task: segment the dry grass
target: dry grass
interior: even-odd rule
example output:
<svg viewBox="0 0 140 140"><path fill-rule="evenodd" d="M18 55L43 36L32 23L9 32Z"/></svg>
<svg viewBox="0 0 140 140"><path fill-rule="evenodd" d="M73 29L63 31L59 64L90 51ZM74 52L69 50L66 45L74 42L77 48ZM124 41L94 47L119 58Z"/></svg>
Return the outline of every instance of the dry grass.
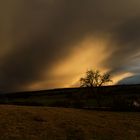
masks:
<svg viewBox="0 0 140 140"><path fill-rule="evenodd" d="M100 112L83 110L69 109L60 108L38 107L30 107L10 106L0 105L0 140L140 140L140 113L136 113L132 112L131 113L125 112L126 113L120 112L122 113L112 112Z"/></svg>

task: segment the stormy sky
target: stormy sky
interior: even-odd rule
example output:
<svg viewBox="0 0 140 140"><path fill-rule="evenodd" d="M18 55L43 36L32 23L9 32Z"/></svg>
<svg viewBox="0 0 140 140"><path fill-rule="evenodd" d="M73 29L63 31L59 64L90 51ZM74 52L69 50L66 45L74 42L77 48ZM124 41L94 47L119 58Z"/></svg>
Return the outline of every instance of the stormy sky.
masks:
<svg viewBox="0 0 140 140"><path fill-rule="evenodd" d="M89 69L98 69L104 72L109 72L112 76L114 83L112 84L120 83L125 84L130 83L140 83L140 60L140 0L119 0L115 1L109 0L37 0L0 0L0 20L1 18L0 27L0 90L3 91L32 90L76 86L80 77Z"/></svg>

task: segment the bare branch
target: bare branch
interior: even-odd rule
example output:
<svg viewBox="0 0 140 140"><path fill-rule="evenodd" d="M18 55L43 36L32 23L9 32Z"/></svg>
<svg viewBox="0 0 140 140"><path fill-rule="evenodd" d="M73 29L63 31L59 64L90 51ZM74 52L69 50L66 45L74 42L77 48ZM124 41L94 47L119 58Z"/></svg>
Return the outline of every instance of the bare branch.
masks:
<svg viewBox="0 0 140 140"><path fill-rule="evenodd" d="M112 82L112 80L110 78L110 74L106 73L102 75L101 76L100 71L96 70L95 71L91 70L88 70L86 73L85 77L81 78L80 81L82 87L99 87L107 83Z"/></svg>

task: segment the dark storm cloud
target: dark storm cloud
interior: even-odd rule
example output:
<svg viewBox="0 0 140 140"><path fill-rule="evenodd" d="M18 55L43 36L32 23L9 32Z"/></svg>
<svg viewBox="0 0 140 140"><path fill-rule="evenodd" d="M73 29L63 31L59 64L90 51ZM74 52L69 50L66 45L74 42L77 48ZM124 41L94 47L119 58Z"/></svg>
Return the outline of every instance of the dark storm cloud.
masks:
<svg viewBox="0 0 140 140"><path fill-rule="evenodd" d="M111 47L114 48L114 51L110 57L108 61L108 64L111 69L112 74L113 73L117 72L117 73L126 71L129 72L134 72L135 74L135 66L137 69L137 66L139 62L140 56L139 58L140 46L140 16L133 18L128 20L124 22L113 30L112 34L113 42Z"/></svg>
<svg viewBox="0 0 140 140"><path fill-rule="evenodd" d="M1 1L2 9L1 8L2 20L1 27L2 31L1 35L1 56L2 60L0 62L0 90L10 90L25 89L29 84L39 80L43 79L43 74L49 71L50 67L58 61L71 53L72 45L81 40L87 36L93 35L110 33L112 37L112 42L108 49L116 50L105 63L112 71L120 71L125 70L128 65L127 63L135 53L139 51L139 27L140 23L139 18L140 11L139 8L140 2L136 0L120 0L116 1L108 0L103 1L95 0L73 0L69 1L63 0L16 0L12 3L8 0L4 0L6 1ZM137 14L137 16L134 20L134 18ZM121 58L121 62L118 60Z"/></svg>
<svg viewBox="0 0 140 140"><path fill-rule="evenodd" d="M136 75L128 77L127 77L119 81L118 84L122 85L123 84L140 84L140 75Z"/></svg>

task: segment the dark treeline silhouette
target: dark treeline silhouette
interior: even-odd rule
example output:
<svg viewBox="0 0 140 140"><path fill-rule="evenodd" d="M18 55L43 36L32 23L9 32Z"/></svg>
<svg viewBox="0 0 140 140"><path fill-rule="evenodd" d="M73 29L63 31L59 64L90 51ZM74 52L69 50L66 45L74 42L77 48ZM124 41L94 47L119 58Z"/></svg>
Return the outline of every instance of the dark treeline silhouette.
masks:
<svg viewBox="0 0 140 140"><path fill-rule="evenodd" d="M51 106L70 107L79 108L90 109L105 110L132 111L138 111L139 109L138 105L140 101L140 85L117 85L113 86L109 86L93 87L92 92L94 92L98 91L98 93L100 97L100 107L96 99L93 93L92 95L89 87L72 88L48 90L37 91L23 92L0 94L0 103L3 104L27 105L36 106Z"/></svg>

